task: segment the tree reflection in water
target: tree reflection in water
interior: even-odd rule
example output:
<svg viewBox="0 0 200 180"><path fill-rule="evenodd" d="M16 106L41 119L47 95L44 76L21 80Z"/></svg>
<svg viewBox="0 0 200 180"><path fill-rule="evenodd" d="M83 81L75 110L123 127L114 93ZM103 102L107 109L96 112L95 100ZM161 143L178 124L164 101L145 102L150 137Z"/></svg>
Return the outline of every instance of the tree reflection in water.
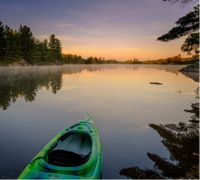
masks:
<svg viewBox="0 0 200 180"><path fill-rule="evenodd" d="M155 169L141 169L137 166L133 166L129 168L123 168L120 172L120 174L129 178L140 179L153 179L174 178L199 179L199 103L195 103L191 105L192 109L190 110L184 110L192 114L188 124L180 122L178 125L174 124L160 125L152 124L148 125L155 130L162 138L162 144L167 148L170 153L170 159L168 160L159 156L159 155L147 152L147 156L154 162ZM186 74L185 75L197 82L199 82L199 77L198 73L191 73L190 75ZM199 86L195 91L196 95L195 99L199 99Z"/></svg>
<svg viewBox="0 0 200 180"><path fill-rule="evenodd" d="M57 91L61 89L62 85L62 73L61 71L57 69L58 70L45 71L41 70L33 71L27 71L19 73L18 71L8 72L10 73L2 73L0 76L0 108L4 110L5 110L20 97L24 98L26 102L29 102L34 101L38 90L42 88L42 87L46 87L47 89L51 89L53 93L57 93Z"/></svg>
<svg viewBox="0 0 200 180"><path fill-rule="evenodd" d="M156 154L147 152L147 156L154 162L155 169L140 169L139 167L135 166L128 168L123 168L120 172L120 174L129 178L142 179L146 179L146 178L150 179L167 178L199 178L199 124L198 120L199 116L199 112L192 115L192 120L189 124L183 123L179 123L178 125L174 124L160 125L152 124L148 125L155 130L162 138L162 144L167 148L170 153L170 160L163 158Z"/></svg>
<svg viewBox="0 0 200 180"><path fill-rule="evenodd" d="M18 98L23 97L27 103L28 102L34 101L38 90L44 87L49 90L50 89L55 95L62 87L62 75L65 74L74 74L82 72L84 70L91 71L102 71L104 70L104 66L88 66L78 65L74 66L69 65L65 66L52 66L20 67L6 67L0 68L0 109L6 110L12 103L16 102Z"/></svg>
<svg viewBox="0 0 200 180"><path fill-rule="evenodd" d="M39 89L46 87L47 89L51 89L53 93L57 93L57 91L61 89L62 85L62 74L71 74L80 73L85 70L89 72L98 71L104 71L105 68L114 69L118 67L118 65L68 65L64 66L53 66L19 67L1 67L0 70L0 109L6 110L12 103L16 102L18 98L23 97L27 103L35 100L36 95ZM160 66L156 66L156 69L164 70L173 73L177 73L177 70L178 69L166 66L161 68ZM120 67L124 67L132 70L136 70L141 66L120 65ZM145 68L155 68L155 66L150 66L150 65Z"/></svg>

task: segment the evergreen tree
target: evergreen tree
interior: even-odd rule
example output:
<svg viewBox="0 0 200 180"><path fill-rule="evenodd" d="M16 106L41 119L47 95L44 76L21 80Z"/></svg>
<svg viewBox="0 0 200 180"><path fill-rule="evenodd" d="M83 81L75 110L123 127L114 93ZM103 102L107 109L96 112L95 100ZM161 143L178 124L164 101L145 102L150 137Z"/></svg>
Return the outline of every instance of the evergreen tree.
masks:
<svg viewBox="0 0 200 180"><path fill-rule="evenodd" d="M54 63L56 62L57 63L62 60L62 48L60 40L56 39L54 34L50 35L49 42L46 38L44 41L40 41L34 38L33 34L30 28L26 26L20 26L18 31L14 29L11 29L8 25L4 26L1 21L0 23L0 60L11 60L15 61L19 60L19 57L21 57L29 62L29 63L34 64L46 64L50 62Z"/></svg>
<svg viewBox="0 0 200 180"><path fill-rule="evenodd" d="M193 11L180 18L176 23L176 27L174 27L167 33L159 37L158 36L158 40L166 42L172 40L179 38L183 36L188 36L183 46L182 45L182 50L189 53L187 54L189 54L193 51L196 53L198 53L197 47L199 46L199 36L197 32L199 31L199 5L195 6Z"/></svg>
<svg viewBox="0 0 200 180"><path fill-rule="evenodd" d="M33 50L34 42L34 38L30 28L29 27L20 25L18 35L19 33L19 43L22 57L26 59L27 61L31 62L31 55Z"/></svg>
<svg viewBox="0 0 200 180"><path fill-rule="evenodd" d="M182 50L183 51L189 53L187 54L191 54L191 52L195 52L193 53L198 54L199 52L199 33L193 33L189 35L186 39L184 43L181 48Z"/></svg>
<svg viewBox="0 0 200 180"><path fill-rule="evenodd" d="M56 39L55 43L57 43L55 45L56 49L55 47L56 56L56 60L60 60L58 61L62 60L62 48L60 40Z"/></svg>
<svg viewBox="0 0 200 180"><path fill-rule="evenodd" d="M6 45L6 56L10 58L11 57L15 57L19 55L20 54L20 50L18 44L18 35L17 31L12 29L8 26L6 24L5 29Z"/></svg>
<svg viewBox="0 0 200 180"><path fill-rule="evenodd" d="M35 40L34 43L34 49L32 54L32 58L34 62L34 63L38 64L42 63L46 63L44 64L48 63L49 59L49 51L48 44L47 40L45 40L42 42L38 41L40 40Z"/></svg>
<svg viewBox="0 0 200 180"><path fill-rule="evenodd" d="M50 35L49 39L49 43L50 59L54 62L62 59L62 53L61 42L57 39L56 38L54 34L52 34L53 35Z"/></svg>
<svg viewBox="0 0 200 180"><path fill-rule="evenodd" d="M4 26L2 22L0 22L0 59L1 59L5 56L6 48L6 40L5 35Z"/></svg>
<svg viewBox="0 0 200 180"><path fill-rule="evenodd" d="M56 39L54 34L53 34L51 35L50 35L49 39L49 43L50 57L51 61L55 61L56 57L56 51L55 53L56 45Z"/></svg>
<svg viewBox="0 0 200 180"><path fill-rule="evenodd" d="M48 41L46 38L42 43L41 41L40 48L40 49L42 60L47 61L49 61L49 54Z"/></svg>

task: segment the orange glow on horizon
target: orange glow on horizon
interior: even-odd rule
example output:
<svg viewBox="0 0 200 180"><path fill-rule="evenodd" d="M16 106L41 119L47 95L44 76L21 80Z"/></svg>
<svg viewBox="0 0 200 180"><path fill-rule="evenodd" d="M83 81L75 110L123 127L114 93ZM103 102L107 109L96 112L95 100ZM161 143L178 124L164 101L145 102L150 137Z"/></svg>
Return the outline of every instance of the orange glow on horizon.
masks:
<svg viewBox="0 0 200 180"><path fill-rule="evenodd" d="M67 47L63 45L63 53L66 54L74 54L79 55L85 58L93 56L98 57L103 57L106 59L114 59L122 61L133 59L135 58L141 60L150 60L163 59L169 57L175 56L179 54L183 57L188 57L187 54L182 52L180 48L181 48L181 44L182 44L184 40L183 38L181 39L169 42L160 42L155 40L150 42L150 41L145 42L145 41L138 43L139 44L137 47L137 43L133 46L126 47L114 45L115 44L110 43L110 47L108 43L99 42L91 45L76 46L72 47ZM103 46L104 43L107 46Z"/></svg>

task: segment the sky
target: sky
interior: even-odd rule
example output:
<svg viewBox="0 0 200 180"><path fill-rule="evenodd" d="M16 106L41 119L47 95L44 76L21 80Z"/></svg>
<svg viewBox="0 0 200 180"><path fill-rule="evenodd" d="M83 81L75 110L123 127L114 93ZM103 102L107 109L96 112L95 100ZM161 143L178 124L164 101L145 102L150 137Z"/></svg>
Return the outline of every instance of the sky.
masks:
<svg viewBox="0 0 200 180"><path fill-rule="evenodd" d="M167 32L172 28L177 20L193 9L194 4L191 3L187 5L173 4L159 0L55 0L0 0L0 21L9 26L16 29L22 24L31 27L33 33L38 39L42 40L49 37L53 32L62 43L63 53L70 54L76 54L85 57L93 56L118 59L119 60L124 60L136 58L140 60L149 60L178 55L186 56L186 54L181 52L180 48L182 43L184 42L184 38L167 42L163 42L157 41L157 37Z"/></svg>

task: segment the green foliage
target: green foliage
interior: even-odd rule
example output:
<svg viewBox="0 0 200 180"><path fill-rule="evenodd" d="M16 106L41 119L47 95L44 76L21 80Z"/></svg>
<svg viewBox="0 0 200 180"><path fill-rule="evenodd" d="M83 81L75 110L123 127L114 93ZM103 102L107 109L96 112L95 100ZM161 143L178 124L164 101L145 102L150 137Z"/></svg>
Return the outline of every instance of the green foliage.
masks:
<svg viewBox="0 0 200 180"><path fill-rule="evenodd" d="M57 39L56 39L54 34L52 34L51 36L50 34L49 41L49 45L48 43L50 54L50 59L54 61L54 60L59 61L62 59L62 51L61 42Z"/></svg>
<svg viewBox="0 0 200 180"><path fill-rule="evenodd" d="M65 55L63 55L63 63L66 64L84 64L84 59L80 56L69 54Z"/></svg>
<svg viewBox="0 0 200 180"><path fill-rule="evenodd" d="M134 60L128 60L124 62L127 64L142 64L142 62L137 59L132 59Z"/></svg>
<svg viewBox="0 0 200 180"><path fill-rule="evenodd" d="M18 34L16 30L12 30L11 28L6 25L5 28L6 45L6 57L9 58L16 57L20 56L21 52L19 44L19 38Z"/></svg>
<svg viewBox="0 0 200 180"><path fill-rule="evenodd" d="M42 42L38 40L34 37L30 27L21 25L20 26L18 30L11 29L8 25L4 26L1 21L0 24L0 63L3 64L8 64L20 60L18 59L23 59L29 63L30 64L56 64L54 63L60 64L62 59L62 49L60 40L59 40L54 36L56 35L51 35L49 41L46 39Z"/></svg>
<svg viewBox="0 0 200 180"><path fill-rule="evenodd" d="M196 56L194 56L190 58L182 58L180 54L176 56L172 57L169 57L165 59L152 60L142 61L137 60L139 59L135 59L124 61L120 61L112 59L111 60L107 60L103 58L99 57L101 58L93 57L83 58L80 56L69 54L65 55L63 55L63 58L62 63L65 64L189 64L194 62L198 60L198 57Z"/></svg>
<svg viewBox="0 0 200 180"><path fill-rule="evenodd" d="M186 39L184 43L181 48L182 50L183 51L189 53L187 54L192 54L191 52L195 51L194 52L194 54L198 54L199 52L199 33L192 33L194 34L190 34Z"/></svg>
<svg viewBox="0 0 200 180"><path fill-rule="evenodd" d="M29 27L20 25L18 33L19 40L19 44L21 55L23 58L30 62L31 62L31 55L34 45L34 40L33 33L32 33L30 28Z"/></svg>
<svg viewBox="0 0 200 180"><path fill-rule="evenodd" d="M60 41L54 34L50 35L49 40L45 39L44 41L40 41L35 38L30 28L26 26L20 26L18 30L14 30L7 26L4 26L0 21L0 65L6 65L15 62L19 60L24 60L31 64L43 65L48 64L185 64L190 63L197 59L197 55L195 58L182 59L181 56L170 57L166 59L153 60L145 61L140 61L137 59L133 59L125 61L120 61L113 59L107 59L95 57L82 58L81 56L68 54L66 55L62 54L62 45ZM197 43L199 44L197 37L197 33L192 33L188 38L182 48L183 51L192 52L198 52L198 48Z"/></svg>
<svg viewBox="0 0 200 180"><path fill-rule="evenodd" d="M198 30L199 28L199 5L195 7L194 6L194 10L186 15L186 16L180 18L176 23L176 27L173 27L168 33L163 35L159 37L158 36L158 40L164 41L168 41L173 40L180 37L187 35Z"/></svg>
<svg viewBox="0 0 200 180"><path fill-rule="evenodd" d="M1 21L0 22L0 59L4 57L5 56L6 46L6 39L5 34L4 27Z"/></svg>
<svg viewBox="0 0 200 180"><path fill-rule="evenodd" d="M37 40L35 40L34 48L33 51L32 55L32 59L35 64L46 64L47 62L47 65L50 61L50 54L49 50L50 51L48 47L48 42L46 39L42 42L41 42Z"/></svg>
<svg viewBox="0 0 200 180"><path fill-rule="evenodd" d="M123 63L125 62L121 62L113 59L109 60L104 60L106 59L99 57L101 58L96 57L92 57L84 58L80 56L76 55L68 54L67 55L63 55L63 61L62 59L63 64L116 64Z"/></svg>
<svg viewBox="0 0 200 180"><path fill-rule="evenodd" d="M180 54L178 55L173 57L169 57L165 59L151 60L143 61L140 63L145 64L188 64L193 63L198 60L197 57L198 56L194 56L189 58L182 58Z"/></svg>
<svg viewBox="0 0 200 180"><path fill-rule="evenodd" d="M93 57L89 57L85 60L85 64L102 64L103 63L103 59L101 58ZM105 63L106 63L105 59L104 62Z"/></svg>
<svg viewBox="0 0 200 180"><path fill-rule="evenodd" d="M193 11L180 18L176 23L176 27L173 27L168 33L158 37L158 40L166 42L172 40L179 38L183 36L188 35L181 49L189 54L191 54L191 52L195 52L193 53L197 54L199 53L198 46L199 48L199 33L196 32L199 30L199 5L198 5L196 6L195 6Z"/></svg>

